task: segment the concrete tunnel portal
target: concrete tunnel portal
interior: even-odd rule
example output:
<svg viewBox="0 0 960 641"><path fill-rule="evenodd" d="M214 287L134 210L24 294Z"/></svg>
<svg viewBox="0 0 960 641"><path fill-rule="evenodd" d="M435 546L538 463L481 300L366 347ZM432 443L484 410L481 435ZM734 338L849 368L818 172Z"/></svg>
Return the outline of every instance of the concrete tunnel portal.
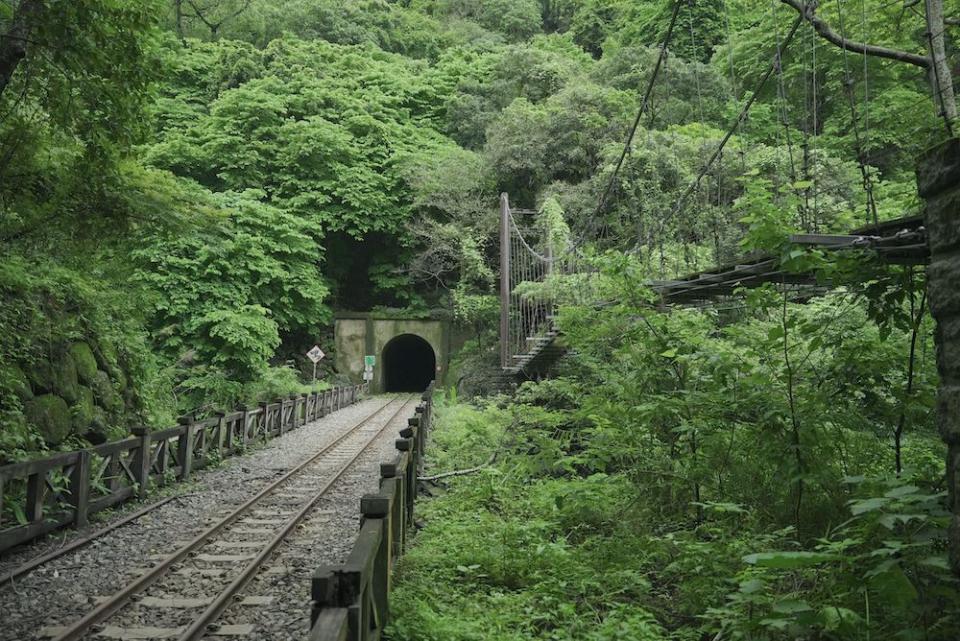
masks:
<svg viewBox="0 0 960 641"><path fill-rule="evenodd" d="M390 340L382 349L383 388L385 392L422 392L436 375L437 359L433 348L428 341L414 334L401 334Z"/></svg>

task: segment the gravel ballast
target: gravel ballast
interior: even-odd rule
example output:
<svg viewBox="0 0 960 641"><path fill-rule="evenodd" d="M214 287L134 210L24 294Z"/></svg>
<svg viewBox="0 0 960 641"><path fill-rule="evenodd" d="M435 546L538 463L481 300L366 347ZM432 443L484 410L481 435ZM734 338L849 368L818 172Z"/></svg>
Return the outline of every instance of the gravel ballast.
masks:
<svg viewBox="0 0 960 641"><path fill-rule="evenodd" d="M80 549L56 559L0 588L1 640L20 641L45 638L57 627L72 623L96 606L99 599L117 592L125 584L256 494L260 489L335 440L390 400L384 396L362 401L268 442L263 448L244 456L227 459L220 467L196 473L190 483L177 486L178 498ZM241 638L266 640L303 638L309 617L309 577L318 566L342 561L349 552L358 530L360 495L377 490L379 475L378 462L395 457L394 440L414 411L415 402L410 402L379 435L375 443L349 468L286 541L282 542L264 568L243 591L244 596L225 612L220 623L252 625L252 631ZM172 574L148 592L146 603L135 603L107 624L156 626L158 620L176 628L183 624L184 607L195 606L188 613L202 612L201 602L168 601L187 598L202 599L216 596L225 580L209 569L217 565L187 562L174 566ZM309 479L298 490L291 489L241 521L234 536L217 543L216 554L227 558L257 553L245 540L247 532L255 540L274 526L260 524L297 509L298 492L310 492ZM8 555L0 564L1 575L86 533L91 533L143 506L134 505L84 530L62 533ZM345 450L357 449L378 430L363 429L304 471L318 478L343 464ZM369 427L381 427L400 406L399 400L372 420ZM158 603L176 605L159 617L155 606L146 618L137 613ZM225 562L227 573L236 571L235 563ZM159 588L168 588L175 593L160 592Z"/></svg>

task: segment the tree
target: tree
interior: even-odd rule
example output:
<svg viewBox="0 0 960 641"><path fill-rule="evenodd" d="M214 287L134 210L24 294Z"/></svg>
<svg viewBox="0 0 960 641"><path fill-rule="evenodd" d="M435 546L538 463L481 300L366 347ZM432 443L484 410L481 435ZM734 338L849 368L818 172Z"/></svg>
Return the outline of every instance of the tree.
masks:
<svg viewBox="0 0 960 641"><path fill-rule="evenodd" d="M939 105L945 118L950 122L956 118L957 111L952 78L952 72L946 57L944 41L945 37L945 26L942 0L924 0L925 6L926 37L928 45L929 55L925 56L897 49L850 40L833 30L830 25L817 15L818 0L780 0L802 15L805 20L811 24L820 37L842 49L871 56L895 60L919 67L927 71L935 100Z"/></svg>

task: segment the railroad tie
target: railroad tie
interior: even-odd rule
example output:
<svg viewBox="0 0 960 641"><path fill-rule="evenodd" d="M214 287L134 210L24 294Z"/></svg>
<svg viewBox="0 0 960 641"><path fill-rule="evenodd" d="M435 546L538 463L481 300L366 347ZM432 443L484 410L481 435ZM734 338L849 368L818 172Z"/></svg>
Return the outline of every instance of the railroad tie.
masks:
<svg viewBox="0 0 960 641"><path fill-rule="evenodd" d="M226 570L220 569L212 569L189 567L185 567L177 570L174 573L178 575L185 576L217 577L222 576L226 573Z"/></svg>
<svg viewBox="0 0 960 641"><path fill-rule="evenodd" d="M251 560L256 556L254 555L222 555L200 554L194 557L197 561L216 563L239 563Z"/></svg>
<svg viewBox="0 0 960 641"><path fill-rule="evenodd" d="M209 633L208 636L222 637L225 636L246 636L252 634L254 630L254 624L229 624L220 626Z"/></svg>
<svg viewBox="0 0 960 641"><path fill-rule="evenodd" d="M274 531L269 529L257 529L237 528L232 530L231 529L231 533L242 536L269 536L275 533Z"/></svg>
<svg viewBox="0 0 960 641"><path fill-rule="evenodd" d="M214 547L225 549L262 549L265 545L265 541L214 541L210 544Z"/></svg>
<svg viewBox="0 0 960 641"><path fill-rule="evenodd" d="M192 598L146 596L139 600L140 605L149 608L172 608L186 610L193 608L203 608L209 605L212 599L206 597Z"/></svg>
<svg viewBox="0 0 960 641"><path fill-rule="evenodd" d="M279 526L285 524L285 520L269 519L258 519L248 518L241 521L244 525L256 525Z"/></svg>
<svg viewBox="0 0 960 641"><path fill-rule="evenodd" d="M117 626L107 626L95 636L114 639L118 639L122 641L133 641L159 639L174 638L179 636L183 632L185 628L137 627L124 628Z"/></svg>

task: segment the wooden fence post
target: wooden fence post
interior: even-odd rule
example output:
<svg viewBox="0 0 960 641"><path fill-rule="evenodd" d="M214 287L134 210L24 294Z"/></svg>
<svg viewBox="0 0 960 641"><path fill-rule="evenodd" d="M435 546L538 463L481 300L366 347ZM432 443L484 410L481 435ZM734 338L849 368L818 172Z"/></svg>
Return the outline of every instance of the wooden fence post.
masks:
<svg viewBox="0 0 960 641"><path fill-rule="evenodd" d="M278 399L280 407L278 424L277 429L277 436L280 436L284 433L286 420L285 421L286 409L289 404L293 404L292 397L288 400L287 398L282 398ZM291 407L290 416L290 428L292 428L293 418L293 410Z"/></svg>
<svg viewBox="0 0 960 641"><path fill-rule="evenodd" d="M181 468L179 478L181 480L187 480L191 473L193 461L193 442L195 429L194 418L191 416L184 416L179 419L180 424L184 427L183 433L178 437L177 448L177 452Z"/></svg>
<svg viewBox="0 0 960 641"><path fill-rule="evenodd" d="M78 451L78 457L70 476L70 497L69 502L74 512L74 526L78 528L86 526L88 522L88 516L90 485L91 459L91 452L87 450Z"/></svg>
<svg viewBox="0 0 960 641"><path fill-rule="evenodd" d="M262 431L263 440L265 441L269 438L268 434L270 430L270 421L269 408L270 404L266 402L260 402ZM255 430L251 437L256 437Z"/></svg>
<svg viewBox="0 0 960 641"><path fill-rule="evenodd" d="M295 395L291 395L291 399L293 403L293 408L291 420L292 424L292 428L297 428L303 424L300 419L301 403L302 395L297 394Z"/></svg>
<svg viewBox="0 0 960 641"><path fill-rule="evenodd" d="M138 485L138 495L141 500L147 496L150 476L151 462L151 432L145 427L134 427L132 431L133 436L139 439L139 443L133 459L133 469L132 471Z"/></svg>
<svg viewBox="0 0 960 641"><path fill-rule="evenodd" d="M413 517L414 501L416 493L416 464L413 439L409 438L396 439L395 445L396 449L403 452L408 452L410 456L405 474L405 499L406 519L408 523L413 523Z"/></svg>
<svg viewBox="0 0 960 641"><path fill-rule="evenodd" d="M46 474L41 472L37 472L28 476L27 481L25 513L27 521L31 523L37 522L43 519L43 509L46 490Z"/></svg>
<svg viewBox="0 0 960 641"><path fill-rule="evenodd" d="M231 431L230 425L226 420L226 412L218 412L217 438L215 444L218 460L222 460L223 456L223 451L225 442L228 437L227 433ZM207 455L205 450L204 455L205 459L207 459ZM210 445L205 442L205 445L209 446Z"/></svg>
<svg viewBox="0 0 960 641"><path fill-rule="evenodd" d="M390 502L388 497L376 494L369 494L361 497L361 512L364 521L372 520L379 521L381 534L381 538L373 565L373 573L370 583L374 606L378 612L379 630L384 627L389 616L388 603L390 588L390 574L393 556L393 538L390 529Z"/></svg>

